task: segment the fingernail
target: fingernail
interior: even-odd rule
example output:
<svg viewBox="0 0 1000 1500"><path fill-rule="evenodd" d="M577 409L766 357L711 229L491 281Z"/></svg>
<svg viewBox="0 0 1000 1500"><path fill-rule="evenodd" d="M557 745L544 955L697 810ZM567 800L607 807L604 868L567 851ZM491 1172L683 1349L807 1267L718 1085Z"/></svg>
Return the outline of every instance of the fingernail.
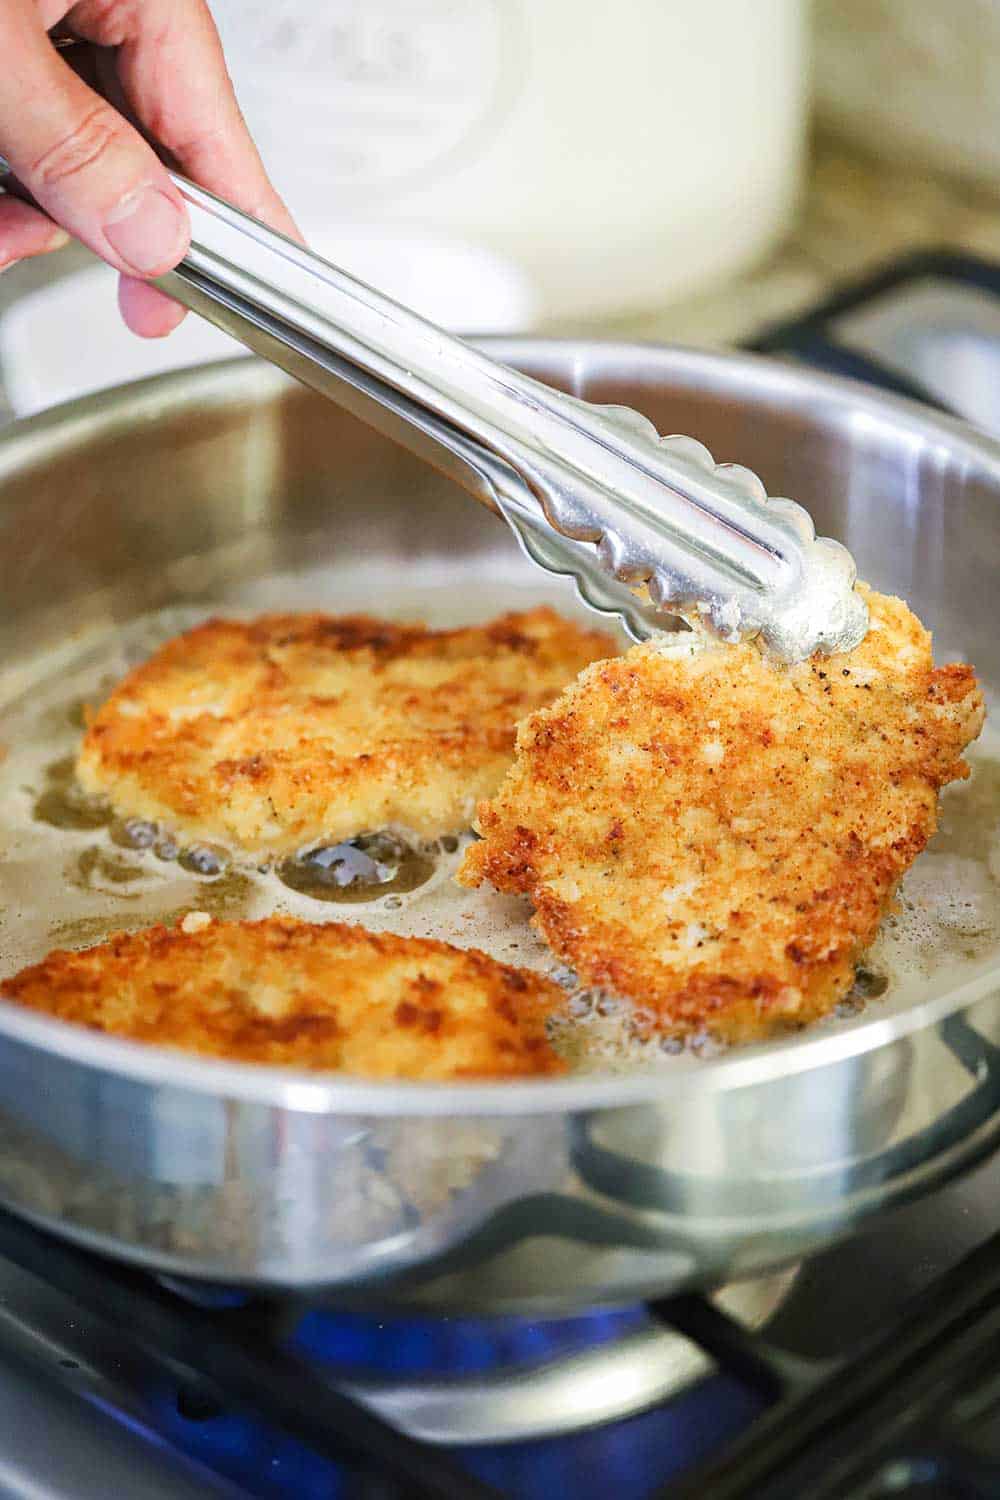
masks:
<svg viewBox="0 0 1000 1500"><path fill-rule="evenodd" d="M70 243L71 236L59 226L53 226L49 237L31 254L46 254L63 248ZM15 257L6 260L0 251L0 274L21 263L21 258Z"/></svg>
<svg viewBox="0 0 1000 1500"><path fill-rule="evenodd" d="M171 268L182 256L186 240L184 219L178 207L159 189L146 185L124 197L105 222L104 234L112 248L128 267L141 275L155 274Z"/></svg>

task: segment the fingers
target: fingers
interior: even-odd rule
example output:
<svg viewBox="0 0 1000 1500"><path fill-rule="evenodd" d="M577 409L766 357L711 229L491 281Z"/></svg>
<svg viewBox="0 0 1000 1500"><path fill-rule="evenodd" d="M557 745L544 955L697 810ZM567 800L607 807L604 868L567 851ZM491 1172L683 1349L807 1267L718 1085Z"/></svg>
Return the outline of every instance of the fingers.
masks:
<svg viewBox="0 0 1000 1500"><path fill-rule="evenodd" d="M19 260L47 253L66 245L69 238L65 231L55 224L43 213L13 197L0 196L0 270Z"/></svg>
<svg viewBox="0 0 1000 1500"><path fill-rule="evenodd" d="M111 0L81 0L69 10L67 20L77 34L104 47L115 47L118 76L133 112L153 137L164 145L189 177L271 226L300 240L301 234L269 180L240 113L213 20L203 0L141 0L140 4L116 3ZM163 336L181 321L184 311L150 287L124 279L119 292L119 305L127 325L144 336Z"/></svg>
<svg viewBox="0 0 1000 1500"><path fill-rule="evenodd" d="M131 330L142 337L153 338L163 337L173 331L186 316L186 309L144 281L124 276L119 280L118 303L122 317Z"/></svg>
<svg viewBox="0 0 1000 1500"><path fill-rule="evenodd" d="M187 215L182 200L152 150L112 107L99 98L69 70L50 45L31 0L3 0L0 10L4 79L0 95L0 148L20 180L48 214L116 268L129 275L154 276L171 269L184 256L188 243Z"/></svg>
<svg viewBox="0 0 1000 1500"><path fill-rule="evenodd" d="M295 224L269 180L242 118L225 64L218 33L204 0L141 0L140 4L111 3L107 0L82 0L70 9L67 19L75 32L102 45L118 47L117 70L132 108L151 135L168 149L187 176L283 232L299 237Z"/></svg>
<svg viewBox="0 0 1000 1500"><path fill-rule="evenodd" d="M60 60L43 30L64 16L74 33L116 52L119 77L137 119L170 151L188 176L278 229L300 239L295 223L272 187L241 116L225 66L219 39L204 0L57 0L0 0L0 51L4 58L4 87L0 91L0 151L43 210L124 274L118 301L126 321L137 333L159 337L180 323L184 310L143 282L174 267L188 246L188 221L183 202L152 150L111 105L97 96ZM62 244L62 236L37 212L6 198L0 201L0 265Z"/></svg>

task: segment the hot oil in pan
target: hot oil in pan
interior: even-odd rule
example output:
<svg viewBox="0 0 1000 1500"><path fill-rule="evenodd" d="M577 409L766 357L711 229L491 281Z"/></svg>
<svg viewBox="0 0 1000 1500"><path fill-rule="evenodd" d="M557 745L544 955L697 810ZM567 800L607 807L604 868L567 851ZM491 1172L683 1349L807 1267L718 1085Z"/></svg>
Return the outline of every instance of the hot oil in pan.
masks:
<svg viewBox="0 0 1000 1500"><path fill-rule="evenodd" d="M46 766L43 770L43 784L35 799L33 815L37 821L62 830L82 831L103 828L112 822L113 813L105 798L85 793L76 782L74 757L69 755Z"/></svg>
<svg viewBox="0 0 1000 1500"><path fill-rule="evenodd" d="M72 765L82 729L81 702L100 702L115 679L169 637L213 611L167 611L107 638L45 680L0 719L0 975L38 960L53 946L85 946L116 931L175 921L194 908L220 918L259 918L278 911L311 920L360 921L369 927L481 947L501 960L547 971L573 986L529 926L530 909L520 898L458 888L451 879L469 834L428 846L403 830L380 830L266 870L244 867L227 851L214 846L185 851L151 823L116 821L104 801L82 797L72 780ZM855 1025L866 1009L894 1012L1000 964L1000 733L988 731L968 754L973 778L944 791L939 833L903 881L896 909L868 955L852 997L820 1028ZM635 1009L599 994L571 993L555 1039L577 1068L592 1070L671 1061L676 1044L640 1039ZM532 602L521 589L498 591L481 609L521 608ZM424 600L395 602L399 614L435 619ZM225 601L224 608L253 610L259 603ZM287 603L286 608L315 605L314 595Z"/></svg>
<svg viewBox="0 0 1000 1500"><path fill-rule="evenodd" d="M278 879L291 890L320 901L342 903L369 902L379 897L396 896L414 891L426 883L434 872L436 856L445 850L435 843L410 839L388 831L362 835L340 844L321 846L281 862L277 868Z"/></svg>

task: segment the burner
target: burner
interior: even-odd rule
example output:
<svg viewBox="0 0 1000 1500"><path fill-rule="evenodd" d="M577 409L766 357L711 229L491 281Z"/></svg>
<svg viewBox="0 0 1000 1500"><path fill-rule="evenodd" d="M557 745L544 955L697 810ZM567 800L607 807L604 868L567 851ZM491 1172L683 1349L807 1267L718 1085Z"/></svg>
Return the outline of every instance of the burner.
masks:
<svg viewBox="0 0 1000 1500"><path fill-rule="evenodd" d="M391 1475L407 1475L402 1495L479 1496L490 1479L498 1493L547 1499L555 1473L559 1492L589 1495L589 1480L604 1479L610 1432L623 1496L643 1494L650 1469L659 1474L703 1455L721 1432L735 1432L762 1404L732 1379L704 1378L711 1365L704 1355L641 1308L550 1321L390 1319L163 1284L59 1241L5 1214L0 1214L0 1366L11 1359L36 1373L58 1373L62 1386L212 1471L273 1497L328 1493L332 1475L377 1460ZM758 1325L778 1307L796 1279L791 1271L727 1290L711 1304L728 1325L728 1312ZM565 1435L613 1418L619 1425L572 1438ZM419 1439L447 1445L454 1458ZM33 1273L45 1266L45 1283Z"/></svg>
<svg viewBox="0 0 1000 1500"><path fill-rule="evenodd" d="M486 1445L567 1434L634 1415L661 1404L709 1373L712 1362L695 1343L650 1317L643 1307L542 1321L523 1318L451 1319L384 1317L279 1302L269 1309L269 1326L332 1384L407 1434L434 1444ZM160 1363L142 1357L59 1291L9 1262L0 1261L0 1348L74 1373L67 1379L79 1389L119 1406L122 1365L128 1367L130 1384L148 1390L161 1381ZM795 1282L794 1269L729 1286L711 1301L743 1327L757 1331L779 1310ZM161 1283L196 1306L221 1310L251 1307L246 1295L199 1288L162 1277ZM204 1402L189 1383L180 1415L200 1422L217 1413L218 1402Z"/></svg>

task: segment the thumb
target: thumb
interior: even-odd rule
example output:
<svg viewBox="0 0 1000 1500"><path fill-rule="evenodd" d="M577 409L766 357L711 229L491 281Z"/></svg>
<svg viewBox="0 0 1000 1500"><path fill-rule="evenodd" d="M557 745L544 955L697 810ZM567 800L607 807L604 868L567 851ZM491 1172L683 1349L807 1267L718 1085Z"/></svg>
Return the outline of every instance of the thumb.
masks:
<svg viewBox="0 0 1000 1500"><path fill-rule="evenodd" d="M180 261L188 248L189 230L185 206L156 155L120 114L79 80L52 48L29 3L26 8L16 0L3 17L5 52L4 85L0 92L0 149L17 177L51 217L118 270L134 276L151 277L165 273Z"/></svg>

